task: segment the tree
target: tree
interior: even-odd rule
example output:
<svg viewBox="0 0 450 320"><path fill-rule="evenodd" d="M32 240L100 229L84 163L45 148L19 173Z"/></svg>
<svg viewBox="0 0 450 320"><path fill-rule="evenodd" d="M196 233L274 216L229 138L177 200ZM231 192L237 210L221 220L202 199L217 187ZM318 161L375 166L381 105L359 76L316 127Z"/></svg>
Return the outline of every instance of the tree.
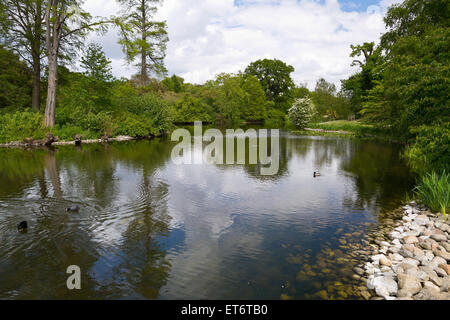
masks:
<svg viewBox="0 0 450 320"><path fill-rule="evenodd" d="M309 123L314 116L316 111L314 104L310 98L306 96L306 98L297 99L294 104L289 110L288 115L289 118L295 126L299 129L304 129Z"/></svg>
<svg viewBox="0 0 450 320"><path fill-rule="evenodd" d="M266 101L264 91L261 85L256 77L252 76L248 76L244 81L242 87L243 91L246 93L245 104L245 108L243 111L243 115L246 120L254 121L263 120L265 117Z"/></svg>
<svg viewBox="0 0 450 320"><path fill-rule="evenodd" d="M220 74L217 78L216 82L218 90L216 100L216 108L219 114L223 115L225 118L224 120L230 124L234 125L239 123L241 121L243 113L243 107L246 101L246 95L245 91L241 87L244 80L242 75Z"/></svg>
<svg viewBox="0 0 450 320"><path fill-rule="evenodd" d="M381 53L382 49L380 46L376 47L374 42L368 43L366 42L361 45L351 45L352 50L350 57L354 58L363 56L365 60L356 59L352 61L352 66L358 66L361 68L359 72L353 75L348 79L342 81L342 90L350 99L350 106L351 110L354 114L358 114L361 111L363 103L365 103L370 90L375 86L375 81L380 80L380 68L382 67L384 60Z"/></svg>
<svg viewBox="0 0 450 320"><path fill-rule="evenodd" d="M208 122L212 122L213 118L213 111L211 107L200 99L196 98L189 94L185 96L180 100L176 102L174 106L175 112L175 122L184 123L189 123L197 121Z"/></svg>
<svg viewBox="0 0 450 320"><path fill-rule="evenodd" d="M288 93L295 86L290 74L296 70L291 66L277 59L270 60L268 59L263 60L259 60L252 63L245 69L245 76L253 75L259 80L265 92L266 96L269 101L280 102L286 97Z"/></svg>
<svg viewBox="0 0 450 320"><path fill-rule="evenodd" d="M43 24L45 11L43 10L44 0L0 0L0 29L1 39L5 47L16 52L25 61L30 65L33 71L32 96L32 107L36 110L40 110L41 78L41 60L43 56L44 48L44 42L42 41L44 36Z"/></svg>
<svg viewBox="0 0 450 320"><path fill-rule="evenodd" d="M168 39L166 22L156 21L153 20L154 16L157 11L157 6L162 0L117 0L122 6L126 15L122 27L121 38L119 42L122 46L128 62L131 63L139 56L141 61L137 64L140 70L140 82L141 86L145 86L149 79L149 73L155 73L158 75L164 75L167 71L164 65L165 52Z"/></svg>
<svg viewBox="0 0 450 320"><path fill-rule="evenodd" d="M448 82L450 71L450 45L448 41L450 34L450 7L447 0L407 0L390 8L385 19L387 31L382 37L381 44L385 53L384 62L379 69L380 78L375 81L375 87L370 90L365 104L361 112L369 120L392 129L394 134L405 141L412 139L417 133L416 128L423 125L432 126L441 126L450 121L450 106L448 102L450 98L450 92Z"/></svg>
<svg viewBox="0 0 450 320"><path fill-rule="evenodd" d="M400 38L412 36L422 37L426 32L438 27L448 28L450 25L450 8L448 0L406 0L401 3L393 5L388 11L384 20L388 31L381 37L381 45L385 50L390 51L390 49Z"/></svg>
<svg viewBox="0 0 450 320"><path fill-rule="evenodd" d="M178 93L182 92L184 89L183 90L184 79L176 75L172 75L172 77L167 77L162 81L161 82L168 90L173 92Z"/></svg>
<svg viewBox="0 0 450 320"><path fill-rule="evenodd" d="M362 44L364 45L351 45L352 52L349 57L360 57L362 54L364 57L364 61L363 61L356 59L353 61L352 66L354 66L358 65L361 67L365 66L370 60L374 52L375 48L375 42L372 42L368 43L366 42Z"/></svg>
<svg viewBox="0 0 450 320"><path fill-rule="evenodd" d="M316 83L315 90L312 95L312 99L317 109L317 113L322 116L330 116L334 117L335 104L336 100L335 98L336 92L336 86L332 83L327 82L325 79L321 78Z"/></svg>
<svg viewBox="0 0 450 320"><path fill-rule="evenodd" d="M85 54L81 59L81 65L84 70L86 75L100 81L104 82L109 81L113 78L111 70L111 60L107 59L100 45L95 43L91 43L88 47Z"/></svg>
<svg viewBox="0 0 450 320"><path fill-rule="evenodd" d="M30 89L32 72L24 62L20 60L18 55L0 46L0 108L9 107L16 109L17 108L25 108L29 106L31 94Z"/></svg>
<svg viewBox="0 0 450 320"><path fill-rule="evenodd" d="M88 32L96 29L100 31L106 31L106 23L112 23L112 20L103 20L99 19L91 23L92 18L90 14L81 10L80 5L82 1L72 0L48 0L46 7L45 19L46 31L46 46L48 57L48 89L45 113L45 126L54 128L55 122L58 61L61 47L67 43L81 45L81 40L86 36Z"/></svg>
<svg viewBox="0 0 450 320"><path fill-rule="evenodd" d="M364 105L362 112L367 119L382 125L391 127L396 135L406 140L412 137L410 129L417 126L428 125L440 125L450 120L450 106L448 102L450 98L449 80L450 68L450 45L448 41L450 34L450 28L437 28L426 32L420 36L410 36L399 38L390 49L389 60L384 67L381 80L377 81L375 86L369 93L367 101Z"/></svg>

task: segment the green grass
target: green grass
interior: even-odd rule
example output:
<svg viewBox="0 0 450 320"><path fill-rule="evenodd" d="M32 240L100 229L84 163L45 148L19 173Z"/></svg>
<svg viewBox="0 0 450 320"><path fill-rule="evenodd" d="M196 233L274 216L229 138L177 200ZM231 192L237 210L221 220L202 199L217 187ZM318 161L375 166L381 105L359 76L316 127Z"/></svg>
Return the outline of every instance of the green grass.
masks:
<svg viewBox="0 0 450 320"><path fill-rule="evenodd" d="M450 206L450 175L444 171L441 175L434 172L422 176L417 187L415 189L415 194L423 203L425 205L434 212L439 212L444 215L444 216L447 221L447 216L446 212Z"/></svg>
<svg viewBox="0 0 450 320"><path fill-rule="evenodd" d="M359 132L363 130L369 130L373 129L373 126L361 123L362 122L356 121L337 120L337 121L324 122L320 123L310 123L307 128L316 129L320 129L334 131L340 131Z"/></svg>
<svg viewBox="0 0 450 320"><path fill-rule="evenodd" d="M307 128L314 129L320 129L330 131L344 131L358 136L365 137L371 137L384 138L386 139L390 137L388 130L383 128L378 127L358 121L336 120L338 121L333 121L318 123L310 123Z"/></svg>

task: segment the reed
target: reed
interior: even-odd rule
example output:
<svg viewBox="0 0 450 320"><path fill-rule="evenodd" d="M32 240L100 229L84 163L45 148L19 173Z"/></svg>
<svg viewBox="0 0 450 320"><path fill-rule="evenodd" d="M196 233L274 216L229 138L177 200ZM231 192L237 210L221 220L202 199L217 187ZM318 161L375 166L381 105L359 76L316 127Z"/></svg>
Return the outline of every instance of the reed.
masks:
<svg viewBox="0 0 450 320"><path fill-rule="evenodd" d="M429 173L421 177L419 183L415 189L415 194L423 203L425 205L434 212L439 212L444 215L444 216L447 221L447 211L450 206L450 175L444 171L440 174L435 172Z"/></svg>

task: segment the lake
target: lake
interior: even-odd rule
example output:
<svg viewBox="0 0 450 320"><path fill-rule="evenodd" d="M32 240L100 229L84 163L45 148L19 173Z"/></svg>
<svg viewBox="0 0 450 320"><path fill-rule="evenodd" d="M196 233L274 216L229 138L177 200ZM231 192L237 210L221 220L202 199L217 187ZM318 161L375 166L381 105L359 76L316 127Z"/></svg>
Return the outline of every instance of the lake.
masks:
<svg viewBox="0 0 450 320"><path fill-rule="evenodd" d="M303 136L281 131L280 146L280 170L276 176L261 176L258 165L175 165L170 158L174 144L168 139L85 145L81 147L68 146L34 150L0 149L0 299L290 299L345 298L359 299L352 269L359 262L352 255L352 245L365 240L370 229L379 223L380 214L400 206L414 184L414 177L400 157L400 146L390 143L339 137ZM67 268L71 265L80 265L82 276L82 289L70 291L66 288ZM27 233L18 233L16 225L26 219L29 226ZM74 205L80 206L80 212L66 212L66 208ZM317 293L325 290L329 293L326 298ZM314 171L321 172L321 177L313 178Z"/></svg>

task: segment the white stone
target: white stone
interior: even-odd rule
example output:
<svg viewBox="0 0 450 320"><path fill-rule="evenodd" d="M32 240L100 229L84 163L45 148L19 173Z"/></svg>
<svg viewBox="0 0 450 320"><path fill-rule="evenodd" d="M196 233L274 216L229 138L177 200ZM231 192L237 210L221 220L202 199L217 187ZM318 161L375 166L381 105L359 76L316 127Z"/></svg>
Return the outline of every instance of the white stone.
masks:
<svg viewBox="0 0 450 320"><path fill-rule="evenodd" d="M404 262L417 267L418 265L419 267L420 263L418 260L410 258L406 258L402 261Z"/></svg>
<svg viewBox="0 0 450 320"><path fill-rule="evenodd" d="M372 260L374 264L378 265L379 263L380 258L386 258L384 254L377 254L379 255L375 255L371 257L371 261Z"/></svg>
<svg viewBox="0 0 450 320"><path fill-rule="evenodd" d="M380 276L382 277L378 277L371 279L368 280L368 288L374 290L375 290L378 295L383 297L390 296L396 294L398 290L398 286L396 281L393 278L385 276Z"/></svg>

